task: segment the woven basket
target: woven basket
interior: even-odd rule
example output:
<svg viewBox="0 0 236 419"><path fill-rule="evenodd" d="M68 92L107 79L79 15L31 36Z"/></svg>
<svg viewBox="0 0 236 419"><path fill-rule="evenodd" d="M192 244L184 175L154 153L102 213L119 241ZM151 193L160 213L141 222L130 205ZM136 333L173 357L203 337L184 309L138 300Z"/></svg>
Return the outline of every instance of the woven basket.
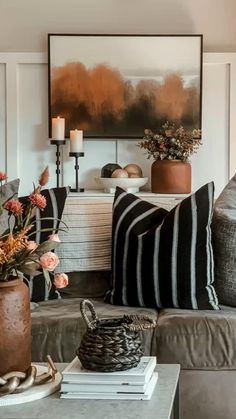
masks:
<svg viewBox="0 0 236 419"><path fill-rule="evenodd" d="M135 366L139 363L140 359L143 354L143 350L139 332L156 326L156 322L147 316L127 315L120 318L98 319L92 302L88 300L82 300L80 306L82 317L87 326L87 330L82 339L82 341L76 353L81 363L84 368L90 370L108 372L126 370ZM89 308L92 316L92 321L89 320L86 313L86 308Z"/></svg>

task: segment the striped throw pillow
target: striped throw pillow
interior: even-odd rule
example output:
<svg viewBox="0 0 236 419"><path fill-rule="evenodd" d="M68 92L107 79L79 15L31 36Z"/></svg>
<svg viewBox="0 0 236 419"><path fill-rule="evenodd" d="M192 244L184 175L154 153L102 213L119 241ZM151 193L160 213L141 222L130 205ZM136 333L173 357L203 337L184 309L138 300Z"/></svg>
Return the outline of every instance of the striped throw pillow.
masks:
<svg viewBox="0 0 236 419"><path fill-rule="evenodd" d="M214 183L209 183L184 200L169 212L122 190L117 188L114 200L113 211L112 242L112 271L113 283L112 288L105 297L106 301L112 304L159 308L208 309L218 309L218 301L213 284L214 278L212 245L211 244L211 224L214 190Z"/></svg>

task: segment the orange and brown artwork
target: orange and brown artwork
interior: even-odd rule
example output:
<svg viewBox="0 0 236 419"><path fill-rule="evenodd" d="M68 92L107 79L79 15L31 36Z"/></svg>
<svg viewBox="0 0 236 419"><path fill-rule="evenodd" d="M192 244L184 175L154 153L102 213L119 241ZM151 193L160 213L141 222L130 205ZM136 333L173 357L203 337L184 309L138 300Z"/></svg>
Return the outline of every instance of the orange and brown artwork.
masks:
<svg viewBox="0 0 236 419"><path fill-rule="evenodd" d="M78 53L78 60L74 60L74 54L70 53L68 57L61 61L55 58L55 53L51 60L50 77L50 117L61 116L66 119L66 134L69 135L69 130L75 128L82 129L87 137L115 138L135 138L142 137L145 128L156 130L167 120L179 123L190 129L201 127L201 80L200 43L196 49L196 63L185 70L180 57L179 69L175 62L171 71L169 57L166 67L160 62L156 69L153 63L149 66L141 62L141 69L137 68L137 53L132 60L132 54L127 55L121 60L119 66L117 58L112 61L108 51L106 58L103 48L100 61L97 49L92 48L88 60L84 59L85 53ZM119 55L122 50L119 46Z"/></svg>

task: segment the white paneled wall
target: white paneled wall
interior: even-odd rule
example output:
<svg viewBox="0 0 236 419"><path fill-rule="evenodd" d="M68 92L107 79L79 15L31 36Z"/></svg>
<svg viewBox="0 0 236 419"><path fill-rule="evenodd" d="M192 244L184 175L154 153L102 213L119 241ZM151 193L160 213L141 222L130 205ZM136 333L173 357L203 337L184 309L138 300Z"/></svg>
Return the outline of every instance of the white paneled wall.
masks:
<svg viewBox="0 0 236 419"><path fill-rule="evenodd" d="M32 187L32 181L36 181L39 173L48 164L51 176L49 186L55 186L55 148L49 144L48 136L47 71L46 55L39 53L1 53L0 58L0 170L7 170L10 178L17 176L21 177L21 194L28 193ZM236 118L233 118L233 108L236 115L236 54L213 54L204 54L203 103L203 145L192 160L193 172L193 191L207 181L214 180L216 185L216 195L227 182L229 175L236 171ZM112 141L104 140L85 140L85 157L80 159L80 183L87 189L98 189L94 177L99 176L101 167L107 163L116 161L123 166L131 162L138 163L143 169L144 174L150 178L150 170L152 161L146 159L142 150L137 147L137 141L125 140ZM62 180L64 184L73 186L74 180L74 160L68 156L68 143L64 148L63 153ZM146 187L150 189L150 182Z"/></svg>
<svg viewBox="0 0 236 419"><path fill-rule="evenodd" d="M0 171L5 171L6 167L6 134L5 130L6 124L6 65L4 64L0 64Z"/></svg>
<svg viewBox="0 0 236 419"><path fill-rule="evenodd" d="M229 67L227 64L204 64L203 91L203 112L202 123L203 137L202 144L197 153L192 157L193 185L193 190L195 190L208 181L215 180L216 192L218 195L227 182L229 175L229 148L230 144L229 139Z"/></svg>

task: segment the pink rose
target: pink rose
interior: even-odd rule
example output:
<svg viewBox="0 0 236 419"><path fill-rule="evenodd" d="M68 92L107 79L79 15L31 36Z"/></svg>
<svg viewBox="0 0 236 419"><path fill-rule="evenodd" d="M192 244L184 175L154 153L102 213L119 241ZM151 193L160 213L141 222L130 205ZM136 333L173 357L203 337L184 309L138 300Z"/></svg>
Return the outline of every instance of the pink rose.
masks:
<svg viewBox="0 0 236 419"><path fill-rule="evenodd" d="M59 238L58 234L52 234L48 236L48 240L49 240L57 242L61 242L60 238Z"/></svg>
<svg viewBox="0 0 236 419"><path fill-rule="evenodd" d="M54 279L53 282L56 288L63 288L67 286L69 282L69 280L67 274L63 273L58 273L54 275Z"/></svg>
<svg viewBox="0 0 236 419"><path fill-rule="evenodd" d="M38 244L34 241L33 240L31 241L32 240L28 241L27 247L27 251L28 250L32 252L38 247Z"/></svg>
<svg viewBox="0 0 236 419"><path fill-rule="evenodd" d="M42 268L47 270L51 272L52 271L54 270L59 263L59 259L57 255L55 253L51 252L47 252L41 256L40 259L40 264Z"/></svg>

